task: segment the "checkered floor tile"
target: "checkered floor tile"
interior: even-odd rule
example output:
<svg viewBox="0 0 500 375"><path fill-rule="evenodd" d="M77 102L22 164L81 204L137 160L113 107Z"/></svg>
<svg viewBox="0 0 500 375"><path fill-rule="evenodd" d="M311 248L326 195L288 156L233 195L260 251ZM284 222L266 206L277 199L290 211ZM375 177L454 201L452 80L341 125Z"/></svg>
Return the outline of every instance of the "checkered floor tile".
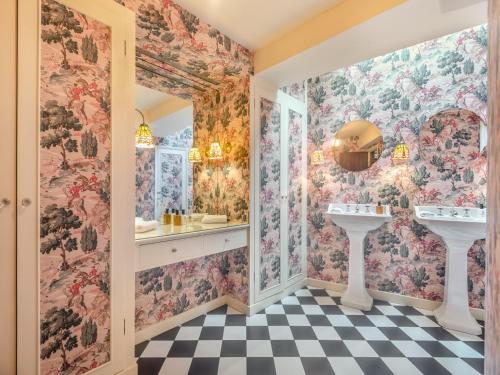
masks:
<svg viewBox="0 0 500 375"><path fill-rule="evenodd" d="M474 336L441 328L429 311L375 300L371 311L365 312L340 305L340 296L334 292L309 287L302 289L251 317L239 314L226 306L219 308L135 346L140 375L163 374L181 375L186 374L217 374L228 375L255 374L262 375L275 374L279 375L310 374L316 375L331 374L344 375L367 374L371 375L388 374L472 375L483 374L484 336Z"/></svg>

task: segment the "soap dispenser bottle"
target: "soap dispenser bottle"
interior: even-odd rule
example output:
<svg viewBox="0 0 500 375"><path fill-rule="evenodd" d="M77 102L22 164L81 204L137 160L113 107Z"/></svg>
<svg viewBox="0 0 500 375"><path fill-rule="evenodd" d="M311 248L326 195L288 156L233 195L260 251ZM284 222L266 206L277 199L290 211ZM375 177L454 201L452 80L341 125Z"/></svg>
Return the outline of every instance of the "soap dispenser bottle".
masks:
<svg viewBox="0 0 500 375"><path fill-rule="evenodd" d="M179 215L179 210L177 210L175 211L174 220L174 226L181 226L182 224L182 218L180 214Z"/></svg>
<svg viewBox="0 0 500 375"><path fill-rule="evenodd" d="M382 206L380 201L379 201L376 207L376 214L380 215L384 214L384 207Z"/></svg>
<svg viewBox="0 0 500 375"><path fill-rule="evenodd" d="M168 208L165 209L164 220L164 225L171 225L171 218L170 209Z"/></svg>

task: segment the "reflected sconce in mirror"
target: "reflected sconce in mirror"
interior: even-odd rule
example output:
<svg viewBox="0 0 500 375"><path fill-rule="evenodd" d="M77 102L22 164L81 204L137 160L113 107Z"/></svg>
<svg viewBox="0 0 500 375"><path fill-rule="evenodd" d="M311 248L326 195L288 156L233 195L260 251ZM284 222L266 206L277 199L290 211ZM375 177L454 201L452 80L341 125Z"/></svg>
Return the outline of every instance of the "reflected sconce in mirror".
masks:
<svg viewBox="0 0 500 375"><path fill-rule="evenodd" d="M153 135L151 130L149 126L145 123L145 119L143 114L140 110L136 109L136 110L142 117L142 122L137 129L135 135L135 143L137 148L154 148Z"/></svg>
<svg viewBox="0 0 500 375"><path fill-rule="evenodd" d="M409 158L409 149L407 145L407 144L402 141L402 142L396 145L393 152L392 159L394 163L402 163L406 162Z"/></svg>
<svg viewBox="0 0 500 375"><path fill-rule="evenodd" d="M316 150L312 153L311 160L311 164L314 165L320 165L324 163L325 159L324 160L324 155L322 150Z"/></svg>
<svg viewBox="0 0 500 375"><path fill-rule="evenodd" d="M197 163L201 162L201 155L199 150L197 147L193 147L189 150L188 155L188 161L192 163Z"/></svg>
<svg viewBox="0 0 500 375"><path fill-rule="evenodd" d="M221 160L222 158L222 149L219 142L214 142L212 143L211 144L208 153L208 159L213 160Z"/></svg>

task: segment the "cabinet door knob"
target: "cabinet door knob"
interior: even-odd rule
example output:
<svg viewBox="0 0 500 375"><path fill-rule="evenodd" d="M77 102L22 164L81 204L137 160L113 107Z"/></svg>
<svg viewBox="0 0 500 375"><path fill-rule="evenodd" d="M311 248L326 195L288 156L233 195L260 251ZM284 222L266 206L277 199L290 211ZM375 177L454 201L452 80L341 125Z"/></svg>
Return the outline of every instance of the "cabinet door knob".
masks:
<svg viewBox="0 0 500 375"><path fill-rule="evenodd" d="M31 205L31 199L27 198L23 198L21 201L21 207L24 208L25 208Z"/></svg>
<svg viewBox="0 0 500 375"><path fill-rule="evenodd" d="M11 201L9 199L5 198L3 198L0 202L0 209L1 209L10 205Z"/></svg>
<svg viewBox="0 0 500 375"><path fill-rule="evenodd" d="M173 253L177 252L177 249L176 248L172 248L171 251Z"/></svg>

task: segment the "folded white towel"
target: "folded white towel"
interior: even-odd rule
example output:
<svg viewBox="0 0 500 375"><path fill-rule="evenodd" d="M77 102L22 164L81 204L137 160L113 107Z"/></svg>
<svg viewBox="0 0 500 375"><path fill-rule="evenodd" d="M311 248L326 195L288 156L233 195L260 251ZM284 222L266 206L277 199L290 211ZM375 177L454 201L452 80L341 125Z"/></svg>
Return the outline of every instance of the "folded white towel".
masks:
<svg viewBox="0 0 500 375"><path fill-rule="evenodd" d="M205 215L201 221L202 224L210 224L223 223L227 223L227 215Z"/></svg>
<svg viewBox="0 0 500 375"><path fill-rule="evenodd" d="M141 217L135 217L135 223L136 225L140 223L144 222L143 218Z"/></svg>
<svg viewBox="0 0 500 375"><path fill-rule="evenodd" d="M155 220L151 220L153 221L147 221L137 222L136 220L135 228L135 232L137 233L141 233L150 231L156 229L158 222Z"/></svg>
<svg viewBox="0 0 500 375"><path fill-rule="evenodd" d="M207 213L193 213L189 216L191 216L192 221L201 221L206 214Z"/></svg>

